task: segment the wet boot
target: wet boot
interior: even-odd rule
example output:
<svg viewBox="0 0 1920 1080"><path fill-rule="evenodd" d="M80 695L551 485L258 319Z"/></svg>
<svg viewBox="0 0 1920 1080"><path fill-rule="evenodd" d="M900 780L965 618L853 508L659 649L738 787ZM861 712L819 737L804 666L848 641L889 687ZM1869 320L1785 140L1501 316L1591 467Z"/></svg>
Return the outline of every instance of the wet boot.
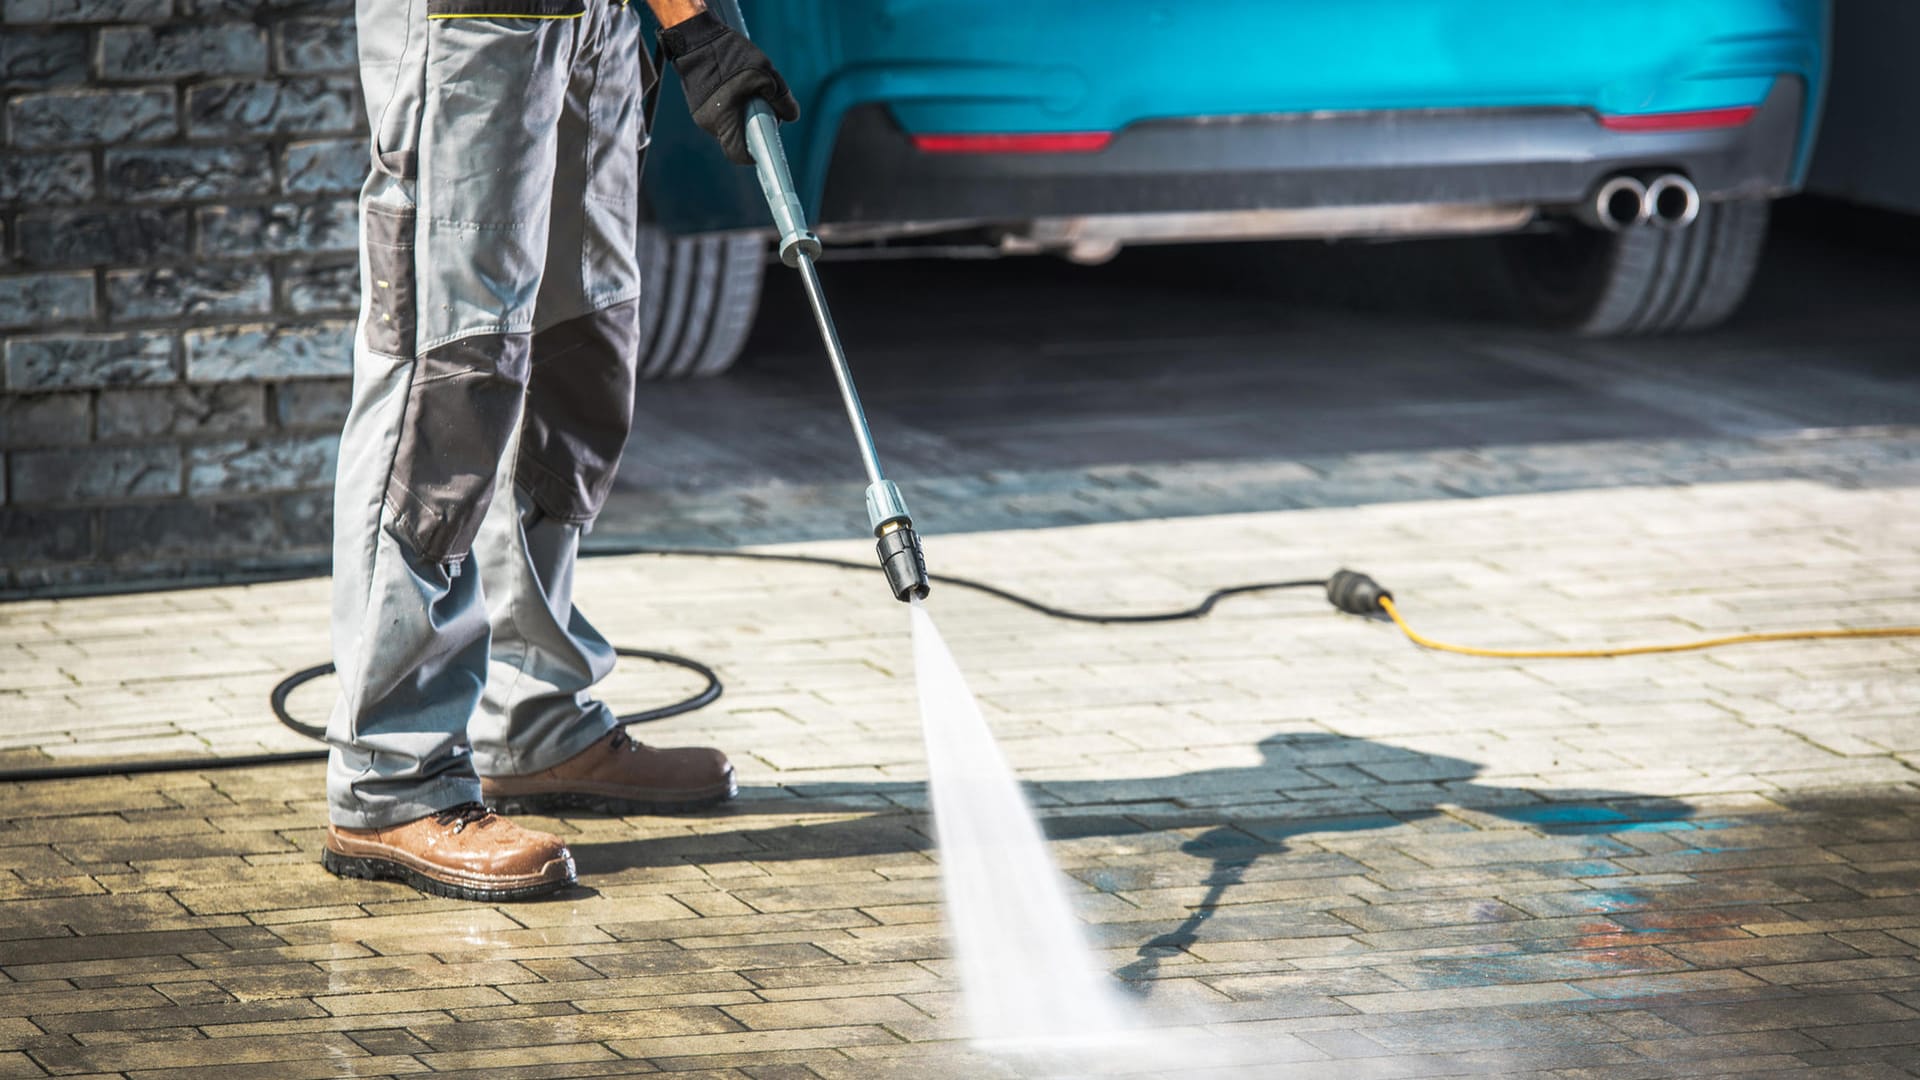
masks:
<svg viewBox="0 0 1920 1080"><path fill-rule="evenodd" d="M576 882L573 855L557 836L525 829L473 802L395 826L363 829L328 825L322 856L323 867L341 877L398 880L430 894L462 900L493 902L524 900L554 892Z"/></svg>
<svg viewBox="0 0 1920 1080"><path fill-rule="evenodd" d="M588 810L611 814L660 813L695 809L723 802L738 793L733 766L721 751L705 748L660 749L640 744L619 727L578 754L550 768L529 774L481 777L482 794L487 805L501 812L520 813L573 810Z"/></svg>

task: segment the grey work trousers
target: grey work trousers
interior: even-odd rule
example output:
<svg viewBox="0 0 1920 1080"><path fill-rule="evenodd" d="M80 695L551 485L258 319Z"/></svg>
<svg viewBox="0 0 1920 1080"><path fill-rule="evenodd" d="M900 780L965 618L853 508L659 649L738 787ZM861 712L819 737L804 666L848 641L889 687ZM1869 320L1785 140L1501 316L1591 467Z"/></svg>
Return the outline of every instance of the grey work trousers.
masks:
<svg viewBox="0 0 1920 1080"><path fill-rule="evenodd" d="M567 759L608 733L615 719L588 691L612 669L614 651L573 606L573 572L580 534L602 507L631 422L638 339L637 178L645 75L638 12L608 0L358 0L358 44L372 139L372 170L360 200L362 312L355 343L353 400L343 435L336 489L332 637L341 688L328 724L330 820L359 829L394 825L480 798L479 776L535 772Z"/></svg>

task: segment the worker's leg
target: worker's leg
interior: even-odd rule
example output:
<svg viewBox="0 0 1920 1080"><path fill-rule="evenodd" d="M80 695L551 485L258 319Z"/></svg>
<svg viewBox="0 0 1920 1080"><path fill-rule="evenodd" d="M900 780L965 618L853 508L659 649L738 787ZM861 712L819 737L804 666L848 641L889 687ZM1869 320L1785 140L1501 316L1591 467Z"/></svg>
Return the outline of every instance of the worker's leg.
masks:
<svg viewBox="0 0 1920 1080"><path fill-rule="evenodd" d="M354 397L343 438L335 506L334 650L342 687L328 728L330 818L339 826L371 830L405 822L480 797L465 731L485 685L489 632L479 576L469 554L522 408L529 376L536 301L543 277L559 123L580 31L578 18L479 17L492 10L483 0L361 0L358 13L364 84L374 136L375 168L361 199L363 312L355 347ZM564 13L565 0L517 0L511 11Z"/></svg>
<svg viewBox="0 0 1920 1080"><path fill-rule="evenodd" d="M637 268L634 261L641 76L636 12L608 4L604 36L589 40L561 126L563 149L555 195L554 228L533 347L527 409L514 452L514 476L502 480L476 549L489 600L495 648L482 707L470 725L476 762L488 803L513 811L588 808L618 813L699 806L730 797L736 790L732 766L720 751L702 748L661 749L633 743L589 689L611 669L612 651L573 604L573 577L580 536L604 504L630 424L638 340Z"/></svg>
<svg viewBox="0 0 1920 1080"><path fill-rule="evenodd" d="M606 735L615 723L610 709L590 696L590 688L613 669L613 649L574 606L574 566L581 536L605 502L631 424L638 341L638 274L635 260L638 148L641 141L642 51L639 10L599 0L604 6L584 40L557 131L560 149L554 188L551 235L532 345L527 407L512 454L513 469L503 469L476 548L494 636L483 703L470 728L477 770L483 775L525 774L568 760Z"/></svg>

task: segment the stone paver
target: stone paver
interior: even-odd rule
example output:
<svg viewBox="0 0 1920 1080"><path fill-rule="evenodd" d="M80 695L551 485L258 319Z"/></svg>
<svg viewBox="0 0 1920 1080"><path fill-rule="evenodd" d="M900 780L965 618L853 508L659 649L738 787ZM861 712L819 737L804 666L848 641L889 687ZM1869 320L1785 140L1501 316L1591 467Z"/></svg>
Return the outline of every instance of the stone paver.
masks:
<svg viewBox="0 0 1920 1080"><path fill-rule="evenodd" d="M1386 624L1337 616L1311 591L1234 599L1204 622L1112 627L1065 624L948 587L932 607L1038 806L1103 965L1130 980L1159 1021L1187 1029L1183 1061L1138 1060L1146 1075L1385 1077L1907 1076L1920 1074L1920 652L1910 640L1799 644L1587 663L1478 661L1414 650ZM634 556L589 560L581 575L596 621L618 643L681 651L714 663L729 689L713 708L645 730L648 740L722 744L742 767L741 800L706 816L540 819L574 844L583 886L544 903L487 907L427 898L399 885L334 880L318 867L322 772L311 764L0 784L0 1076L616 1076L668 1071L715 1079L1076 1075L1072 1066L985 1056L957 1041L958 989L942 931L904 615L871 571ZM928 537L931 563L1081 609L1136 610L1184 604L1215 585L1363 567L1395 590L1408 617L1433 635L1495 645L1596 643L1797 626L1920 624L1920 490L1897 482L1841 485L1810 469L1795 477L1427 501ZM0 605L0 765L15 767L131 756L308 748L266 714L266 693L284 673L325 658L324 581ZM683 674L629 663L608 688L616 705L640 707L693 689ZM318 722L327 696L315 685L293 707ZM867 560L865 544L789 548Z"/></svg>

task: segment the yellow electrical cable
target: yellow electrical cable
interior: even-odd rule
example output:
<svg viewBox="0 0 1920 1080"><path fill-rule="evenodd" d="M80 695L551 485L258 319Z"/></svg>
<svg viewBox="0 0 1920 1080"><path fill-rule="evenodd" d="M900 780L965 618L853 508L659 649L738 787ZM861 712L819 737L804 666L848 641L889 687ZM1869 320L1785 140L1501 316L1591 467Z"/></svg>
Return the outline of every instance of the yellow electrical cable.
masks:
<svg viewBox="0 0 1920 1080"><path fill-rule="evenodd" d="M1599 658L1694 651L1739 644L1800 640L1920 637L1920 627L1895 627L1849 630L1809 630L1739 634L1679 643L1576 650L1547 650L1491 649L1445 643L1423 636L1406 623L1391 598L1382 596L1379 603L1403 633L1416 644L1428 649L1478 657L1514 659L1564 659Z"/></svg>

